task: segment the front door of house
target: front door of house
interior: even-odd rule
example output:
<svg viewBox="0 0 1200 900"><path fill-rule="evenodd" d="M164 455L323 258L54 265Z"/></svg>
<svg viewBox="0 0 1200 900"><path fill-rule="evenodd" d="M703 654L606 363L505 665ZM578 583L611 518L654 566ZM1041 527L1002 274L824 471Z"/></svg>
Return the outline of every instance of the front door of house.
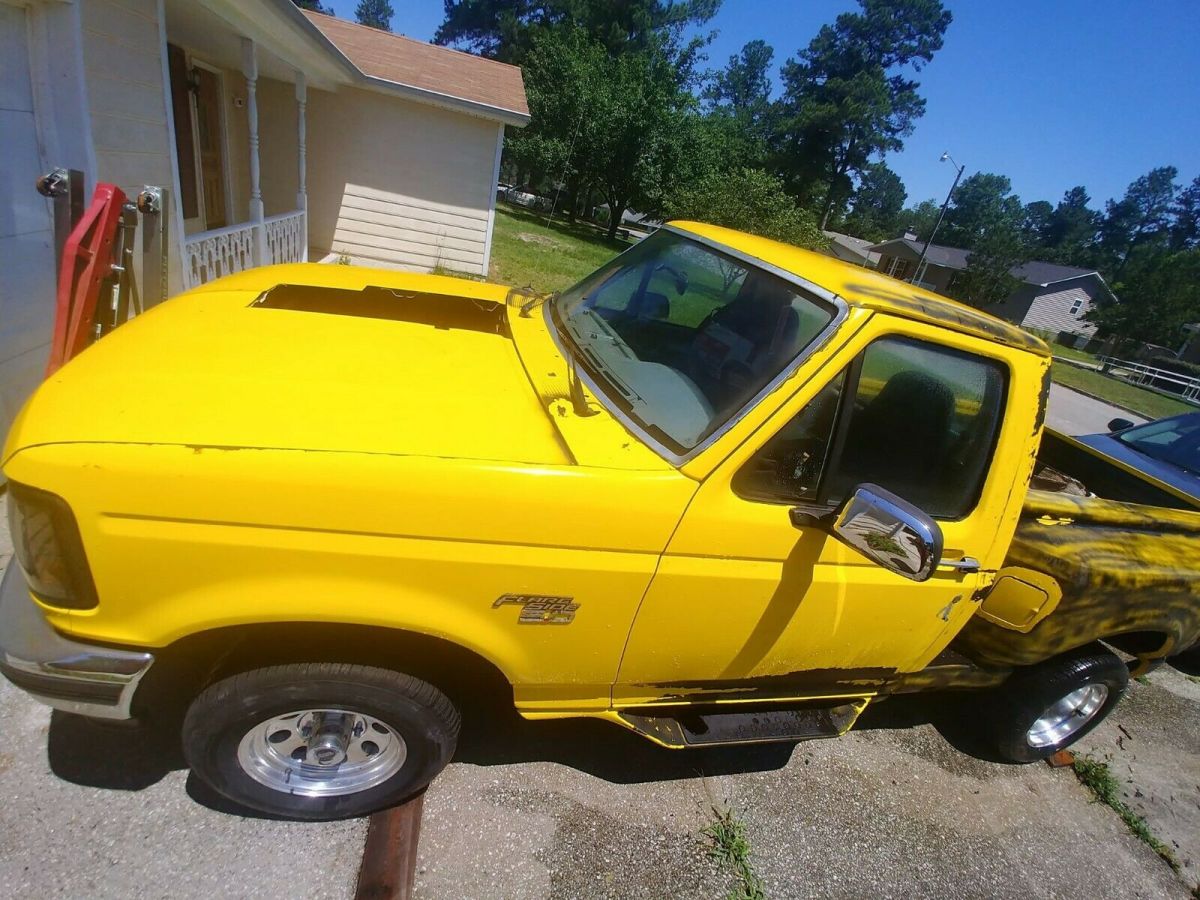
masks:
<svg viewBox="0 0 1200 900"><path fill-rule="evenodd" d="M206 229L220 228L228 224L226 207L225 156L222 122L222 94L220 74L199 65L193 67L195 88L193 95L193 114L195 126L197 166L199 170L201 198Z"/></svg>
<svg viewBox="0 0 1200 900"><path fill-rule="evenodd" d="M223 227L229 224L229 184L222 76L218 70L192 58L180 47L167 45L176 136L176 147L185 230L189 234Z"/></svg>

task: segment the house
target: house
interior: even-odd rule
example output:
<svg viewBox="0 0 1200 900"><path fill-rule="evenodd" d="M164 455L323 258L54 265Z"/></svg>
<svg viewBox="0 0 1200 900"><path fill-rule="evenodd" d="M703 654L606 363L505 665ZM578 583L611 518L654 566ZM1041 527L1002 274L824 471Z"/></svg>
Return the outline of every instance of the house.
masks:
<svg viewBox="0 0 1200 900"><path fill-rule="evenodd" d="M1083 317L1095 306L1117 301L1099 271L1039 261L1030 261L1012 269L1011 274L1022 282L1012 295L1001 303L988 308L988 312L1026 328L1056 334L1066 332L1085 337L1094 337L1098 326ZM878 271L939 293L949 294L956 274L967 268L970 251L930 243L918 272L917 267L925 245L910 232L901 237L874 245L869 249L879 253Z"/></svg>
<svg viewBox="0 0 1200 900"><path fill-rule="evenodd" d="M256 265L347 257L362 264L487 274L497 179L505 126L523 126L530 118L519 68L302 10L285 0L25 0L15 5L0 1L0 186L0 259L0 435L39 378L45 365L56 279L50 206L32 187L37 176L58 166L83 171L88 200L97 181L114 182L132 197L146 184L168 188L168 294Z"/></svg>
<svg viewBox="0 0 1200 900"><path fill-rule="evenodd" d="M879 254L871 249L873 245L871 241L832 231L822 231L829 240L829 246L824 252L828 255L855 265L873 268L877 266L879 259Z"/></svg>

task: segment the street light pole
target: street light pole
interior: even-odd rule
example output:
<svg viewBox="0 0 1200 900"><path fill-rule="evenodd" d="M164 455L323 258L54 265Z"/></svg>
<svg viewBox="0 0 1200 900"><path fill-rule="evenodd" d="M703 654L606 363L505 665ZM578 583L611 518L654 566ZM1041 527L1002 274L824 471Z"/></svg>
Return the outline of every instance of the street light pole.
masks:
<svg viewBox="0 0 1200 900"><path fill-rule="evenodd" d="M957 173L953 183L942 206L934 227L925 243L913 274L909 282L914 283L921 272L922 265L925 261L929 247L940 227L953 194L965 169L965 165L959 166L947 151L943 153L938 161L942 162L949 161L957 168Z"/></svg>

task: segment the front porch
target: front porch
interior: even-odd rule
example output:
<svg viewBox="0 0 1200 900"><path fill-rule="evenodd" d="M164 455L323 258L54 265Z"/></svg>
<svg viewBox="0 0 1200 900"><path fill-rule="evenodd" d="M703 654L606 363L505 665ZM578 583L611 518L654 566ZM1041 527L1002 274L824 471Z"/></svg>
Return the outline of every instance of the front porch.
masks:
<svg viewBox="0 0 1200 900"><path fill-rule="evenodd" d="M307 232L306 209L298 209L262 219L262 224L252 221L185 235L182 249L184 286L189 289L227 275L256 266L307 261L306 236Z"/></svg>
<svg viewBox="0 0 1200 900"><path fill-rule="evenodd" d="M308 257L306 114L308 80L305 73L199 4L169 0L165 3L168 89L174 128L176 185L182 221L180 246L183 288L188 289L255 266L306 261Z"/></svg>

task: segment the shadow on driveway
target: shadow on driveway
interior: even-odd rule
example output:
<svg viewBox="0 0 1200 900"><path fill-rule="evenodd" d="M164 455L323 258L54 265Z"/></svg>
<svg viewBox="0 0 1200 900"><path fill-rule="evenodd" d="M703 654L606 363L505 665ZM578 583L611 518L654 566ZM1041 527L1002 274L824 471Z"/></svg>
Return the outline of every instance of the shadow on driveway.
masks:
<svg viewBox="0 0 1200 900"><path fill-rule="evenodd" d="M541 761L557 763L619 785L778 770L787 765L797 744L793 742L706 748L684 751L667 750L613 724L587 719L531 722L521 718L510 705L497 698L485 703L482 699L463 708L465 722L454 761L482 766L505 765ZM56 776L74 784L114 790L139 791L154 785L171 772L187 768L174 731L144 725L97 722L56 710L52 715L48 739L48 763ZM973 727L970 695L914 695L894 698L870 708L860 718L856 730L901 730L931 723L951 746L976 758L999 761L986 752ZM219 812L264 817L230 803L194 776L188 776L187 791L194 801Z"/></svg>

